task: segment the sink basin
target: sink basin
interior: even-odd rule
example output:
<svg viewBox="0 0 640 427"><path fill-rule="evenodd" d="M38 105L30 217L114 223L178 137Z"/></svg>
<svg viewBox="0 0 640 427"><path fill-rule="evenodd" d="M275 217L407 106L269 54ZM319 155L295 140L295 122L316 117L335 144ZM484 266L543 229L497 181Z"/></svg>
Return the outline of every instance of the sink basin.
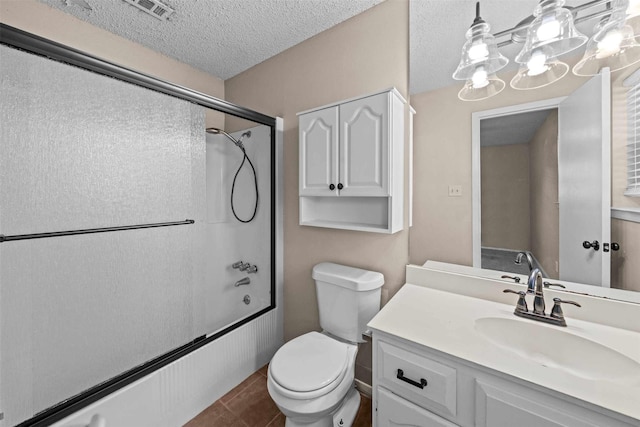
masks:
<svg viewBox="0 0 640 427"><path fill-rule="evenodd" d="M631 382L636 382L640 380L640 364L632 359L617 351L596 342L571 333L557 327L534 323L517 319L501 318L480 318L475 321L475 329L488 340L499 347L546 367L561 369L583 378L594 380L603 380Z"/></svg>

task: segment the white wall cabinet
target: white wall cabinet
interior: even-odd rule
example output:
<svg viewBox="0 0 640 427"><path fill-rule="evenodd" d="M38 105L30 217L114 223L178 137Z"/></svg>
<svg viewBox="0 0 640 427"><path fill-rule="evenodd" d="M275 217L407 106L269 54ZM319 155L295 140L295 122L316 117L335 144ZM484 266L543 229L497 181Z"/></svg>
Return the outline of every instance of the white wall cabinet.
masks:
<svg viewBox="0 0 640 427"><path fill-rule="evenodd" d="M405 109L406 102L394 88L385 91L299 113L299 172L300 224L304 225L389 233L395 233L403 228Z"/></svg>
<svg viewBox="0 0 640 427"><path fill-rule="evenodd" d="M436 427L502 427L507 426L530 427L630 427L638 424L621 415L548 389L542 388L469 362L444 355L429 348L374 330L373 335L373 427L407 426ZM400 379L398 369L402 372Z"/></svg>

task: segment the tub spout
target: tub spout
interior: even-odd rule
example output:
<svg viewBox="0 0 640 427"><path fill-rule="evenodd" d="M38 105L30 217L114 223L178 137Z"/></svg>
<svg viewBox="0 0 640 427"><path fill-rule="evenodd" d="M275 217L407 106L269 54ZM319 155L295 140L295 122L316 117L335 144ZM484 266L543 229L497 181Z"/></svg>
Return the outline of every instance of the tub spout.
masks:
<svg viewBox="0 0 640 427"><path fill-rule="evenodd" d="M238 287L242 285L249 285L250 283L250 278L248 277L246 277L241 279L234 284L234 287Z"/></svg>

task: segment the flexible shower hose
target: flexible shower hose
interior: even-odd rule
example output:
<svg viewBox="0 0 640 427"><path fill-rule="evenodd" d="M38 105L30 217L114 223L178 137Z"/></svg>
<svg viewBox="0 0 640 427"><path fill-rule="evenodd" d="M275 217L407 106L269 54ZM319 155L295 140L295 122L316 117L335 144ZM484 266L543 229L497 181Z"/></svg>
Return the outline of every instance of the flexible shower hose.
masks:
<svg viewBox="0 0 640 427"><path fill-rule="evenodd" d="M248 223L252 221L255 217L257 212L258 205L259 193L257 179L257 175L253 164L248 156L244 147L240 147L243 153L243 159L235 174L232 185L231 194L231 206L232 212L235 218L239 221L243 223ZM254 208L252 216L246 220L239 218L235 210L234 203L234 194L236 182L237 177L245 162L248 162L253 172L255 192L256 196Z"/></svg>

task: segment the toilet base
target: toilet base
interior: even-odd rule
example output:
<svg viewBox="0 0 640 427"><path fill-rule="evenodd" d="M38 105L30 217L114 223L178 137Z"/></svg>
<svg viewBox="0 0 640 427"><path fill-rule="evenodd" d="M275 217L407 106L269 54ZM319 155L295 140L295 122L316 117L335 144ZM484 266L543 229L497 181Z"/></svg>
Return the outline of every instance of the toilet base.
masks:
<svg viewBox="0 0 640 427"><path fill-rule="evenodd" d="M351 427L354 421L360 405L360 395L356 388L352 387L341 404L336 411L310 423L306 423L286 417L285 427Z"/></svg>

